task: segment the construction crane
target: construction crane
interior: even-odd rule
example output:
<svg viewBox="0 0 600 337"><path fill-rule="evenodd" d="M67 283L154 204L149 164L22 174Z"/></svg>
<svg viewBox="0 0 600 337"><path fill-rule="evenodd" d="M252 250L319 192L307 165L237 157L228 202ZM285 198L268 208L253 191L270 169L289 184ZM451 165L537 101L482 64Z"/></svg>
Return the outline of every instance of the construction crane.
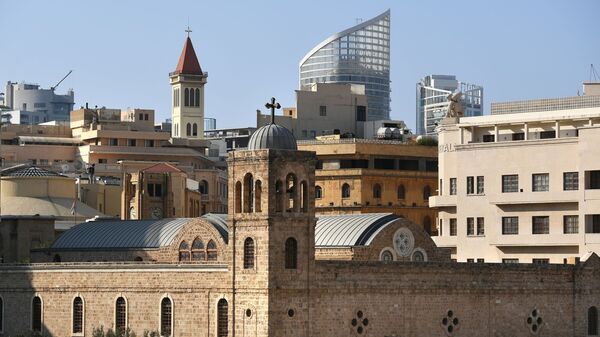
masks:
<svg viewBox="0 0 600 337"><path fill-rule="evenodd" d="M70 70L57 84L51 87L50 88L51 91L54 91L67 77L71 74L73 70Z"/></svg>

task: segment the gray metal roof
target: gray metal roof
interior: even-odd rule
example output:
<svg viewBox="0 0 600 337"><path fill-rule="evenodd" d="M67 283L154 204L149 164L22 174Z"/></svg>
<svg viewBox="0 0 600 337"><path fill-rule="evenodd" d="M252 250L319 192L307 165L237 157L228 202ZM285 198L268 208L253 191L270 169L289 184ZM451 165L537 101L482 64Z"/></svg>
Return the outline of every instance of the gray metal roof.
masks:
<svg viewBox="0 0 600 337"><path fill-rule="evenodd" d="M400 218L400 217L391 213L370 213L371 214L335 215L319 216L317 222L315 230L315 246L337 247L342 246L360 246L369 245L376 235L389 224Z"/></svg>
<svg viewBox="0 0 600 337"><path fill-rule="evenodd" d="M297 150L297 145L296 140L292 133L285 127L275 124L270 124L260 128L253 133L249 139L247 149L249 150L270 149L274 149Z"/></svg>
<svg viewBox="0 0 600 337"><path fill-rule="evenodd" d="M224 239L225 243L228 243L228 226L227 219L228 215L226 214L207 213L201 217L213 225Z"/></svg>
<svg viewBox="0 0 600 337"><path fill-rule="evenodd" d="M93 221L79 224L68 230L57 239L52 245L51 249L103 249L156 248L170 245L183 226L192 219L184 218L177 219L144 220Z"/></svg>

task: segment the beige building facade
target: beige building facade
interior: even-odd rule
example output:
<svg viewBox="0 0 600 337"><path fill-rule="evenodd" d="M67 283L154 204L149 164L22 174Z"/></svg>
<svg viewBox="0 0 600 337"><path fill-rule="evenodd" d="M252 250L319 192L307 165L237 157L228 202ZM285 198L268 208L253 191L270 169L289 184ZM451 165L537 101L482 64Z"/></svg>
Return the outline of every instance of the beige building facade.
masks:
<svg viewBox="0 0 600 337"><path fill-rule="evenodd" d="M572 263L594 252L600 252L600 152L597 145L600 140L600 108L505 114L444 120L439 129L439 194L430 198L430 206L439 210L438 227L441 236L433 238L438 246L452 248L454 259L460 262Z"/></svg>

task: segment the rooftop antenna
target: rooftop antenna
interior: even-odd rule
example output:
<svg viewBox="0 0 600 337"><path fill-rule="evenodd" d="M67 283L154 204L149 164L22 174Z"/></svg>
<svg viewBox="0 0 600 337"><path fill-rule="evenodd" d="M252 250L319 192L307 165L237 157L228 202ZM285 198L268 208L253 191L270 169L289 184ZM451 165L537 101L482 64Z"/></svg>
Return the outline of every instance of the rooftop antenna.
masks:
<svg viewBox="0 0 600 337"><path fill-rule="evenodd" d="M71 74L73 70L70 70L57 84L51 87L50 88L51 91L54 91L67 77Z"/></svg>
<svg viewBox="0 0 600 337"><path fill-rule="evenodd" d="M359 24L363 22L363 18L355 18L356 24Z"/></svg>
<svg viewBox="0 0 600 337"><path fill-rule="evenodd" d="M600 82L600 76L595 69L593 64L590 64L590 75L589 82Z"/></svg>
<svg viewBox="0 0 600 337"><path fill-rule="evenodd" d="M188 22L187 29L184 31L187 32L187 35L189 39L190 33L193 31L190 29L189 22L189 16L188 18Z"/></svg>

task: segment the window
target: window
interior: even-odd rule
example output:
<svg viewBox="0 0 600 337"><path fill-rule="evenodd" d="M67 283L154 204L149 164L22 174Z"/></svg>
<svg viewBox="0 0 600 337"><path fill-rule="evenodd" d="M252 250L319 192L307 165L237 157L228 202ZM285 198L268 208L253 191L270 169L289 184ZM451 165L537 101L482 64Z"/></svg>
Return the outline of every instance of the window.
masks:
<svg viewBox="0 0 600 337"><path fill-rule="evenodd" d="M426 232L430 235L432 234L431 227L431 219L429 216L425 216L423 220L423 227Z"/></svg>
<svg viewBox="0 0 600 337"><path fill-rule="evenodd" d="M82 334L83 332L83 301L81 297L76 297L73 301L73 309L72 326L72 330L73 334Z"/></svg>
<svg viewBox="0 0 600 337"><path fill-rule="evenodd" d="M207 181L205 180L201 180L199 184L198 192L199 190L200 194L207 195L209 190L208 189L209 185Z"/></svg>
<svg viewBox="0 0 600 337"><path fill-rule="evenodd" d="M517 235L518 233L518 217L502 217L502 234L505 235Z"/></svg>
<svg viewBox="0 0 600 337"><path fill-rule="evenodd" d="M144 144L146 148L147 147L152 147L156 146L153 144L155 144L154 140L145 140Z"/></svg>
<svg viewBox="0 0 600 337"><path fill-rule="evenodd" d="M180 244L179 249L179 261L182 262L186 262L190 260L190 254L189 245L186 241L182 241Z"/></svg>
<svg viewBox="0 0 600 337"><path fill-rule="evenodd" d="M122 332L126 330L127 318L126 300L122 297L118 297L116 301L115 310L115 329L116 331L120 331Z"/></svg>
<svg viewBox="0 0 600 337"><path fill-rule="evenodd" d="M397 189L397 199L400 200L404 200L405 198L405 189L404 185L399 185Z"/></svg>
<svg viewBox="0 0 600 337"><path fill-rule="evenodd" d="M475 231L474 230L474 218L472 217L468 217L467 220L467 235L470 236L474 235Z"/></svg>
<svg viewBox="0 0 600 337"><path fill-rule="evenodd" d="M118 139L116 138L110 138L109 141L109 146L118 146Z"/></svg>
<svg viewBox="0 0 600 337"><path fill-rule="evenodd" d="M310 133L310 138L315 138L316 136L316 132L315 130L311 130Z"/></svg>
<svg viewBox="0 0 600 337"><path fill-rule="evenodd" d="M439 236L442 236L443 234L443 219L439 219L439 231L438 229Z"/></svg>
<svg viewBox="0 0 600 337"><path fill-rule="evenodd" d="M99 164L105 164L107 163L107 159L99 158L98 161Z"/></svg>
<svg viewBox="0 0 600 337"><path fill-rule="evenodd" d="M472 194L474 194L474 177L472 176L468 176L467 179L467 195Z"/></svg>
<svg viewBox="0 0 600 337"><path fill-rule="evenodd" d="M316 186L315 189L315 198L317 199L321 199L322 197L322 188L320 186Z"/></svg>
<svg viewBox="0 0 600 337"><path fill-rule="evenodd" d="M482 217L478 217L477 220L477 235L481 236L485 235L485 229L484 218Z"/></svg>
<svg viewBox="0 0 600 337"><path fill-rule="evenodd" d="M586 189L600 189L600 171L596 170L597 171L586 171Z"/></svg>
<svg viewBox="0 0 600 337"><path fill-rule="evenodd" d="M376 199L380 199L381 197L381 185L379 184L375 184L373 187L373 198Z"/></svg>
<svg viewBox="0 0 600 337"><path fill-rule="evenodd" d="M449 218L449 223L450 229L449 227L450 232L450 236L456 236L457 234L457 219L455 218L451 218L450 220Z"/></svg>
<svg viewBox="0 0 600 337"><path fill-rule="evenodd" d="M254 267L254 243L253 239L249 237L245 239L244 244L244 269L253 269Z"/></svg>
<svg viewBox="0 0 600 337"><path fill-rule="evenodd" d="M536 192L541 191L548 191L549 189L549 174L545 173L546 174L533 174L532 177L532 191Z"/></svg>
<svg viewBox="0 0 600 337"><path fill-rule="evenodd" d="M228 305L227 300L223 299L219 299L217 307L217 337L228 337Z"/></svg>
<svg viewBox="0 0 600 337"><path fill-rule="evenodd" d="M563 218L563 226L564 234L577 234L578 232L578 225L579 227L578 220L578 216L576 215L565 215Z"/></svg>
<svg viewBox="0 0 600 337"><path fill-rule="evenodd" d="M400 159L399 161L398 159L398 169L401 170L415 171L419 171L419 161L417 160Z"/></svg>
<svg viewBox="0 0 600 337"><path fill-rule="evenodd" d="M457 193L457 179L455 178L450 178L450 192L449 190L450 195L456 195Z"/></svg>
<svg viewBox="0 0 600 337"><path fill-rule="evenodd" d="M394 159L379 158L375 158L374 161L374 168L377 169L382 169L393 170L395 161Z"/></svg>
<svg viewBox="0 0 600 337"><path fill-rule="evenodd" d="M549 259L547 258L533 258L532 261L533 264L549 264Z"/></svg>
<svg viewBox="0 0 600 337"><path fill-rule="evenodd" d="M477 258L477 263L485 263L485 260L482 258Z"/></svg>
<svg viewBox="0 0 600 337"><path fill-rule="evenodd" d="M598 335L598 312L597 307L593 306L588 309L587 321L588 319L588 330L587 334L590 335L594 335L594 336Z"/></svg>
<svg viewBox="0 0 600 337"><path fill-rule="evenodd" d="M474 258L468 258L467 261L467 263L474 263L475 262Z"/></svg>
<svg viewBox="0 0 600 337"><path fill-rule="evenodd" d="M319 115L322 116L327 116L327 111L326 106L320 106L319 109Z"/></svg>
<svg viewBox="0 0 600 337"><path fill-rule="evenodd" d="M209 240L208 244L207 245L207 258L209 261L213 261L217 260L218 256L218 253L216 244L213 240Z"/></svg>
<svg viewBox="0 0 600 337"><path fill-rule="evenodd" d="M437 172L438 170L438 161L436 160L427 160L425 163L425 170L429 172Z"/></svg>
<svg viewBox="0 0 600 337"><path fill-rule="evenodd" d="M428 185L423 188L423 199L426 201L428 201L430 196L431 196L431 189Z"/></svg>
<svg viewBox="0 0 600 337"><path fill-rule="evenodd" d="M477 176L477 194L484 194L484 176Z"/></svg>
<svg viewBox="0 0 600 337"><path fill-rule="evenodd" d="M525 137L524 133L513 133L512 136L512 140L514 141L523 140L525 139L524 135Z"/></svg>
<svg viewBox="0 0 600 337"><path fill-rule="evenodd" d="M184 93L184 106L190 106L190 93L188 88L185 88Z"/></svg>
<svg viewBox="0 0 600 337"><path fill-rule="evenodd" d="M600 233L600 214L594 214L592 215L586 215L586 233Z"/></svg>
<svg viewBox="0 0 600 337"><path fill-rule="evenodd" d="M363 106L359 105L357 106L356 107L356 120L359 121L366 121L366 106Z"/></svg>
<svg viewBox="0 0 600 337"><path fill-rule="evenodd" d="M502 263L509 264L519 263L519 259L517 258L503 258L502 261Z"/></svg>
<svg viewBox="0 0 600 337"><path fill-rule="evenodd" d="M200 106L200 90L198 87L195 91L195 105L196 107Z"/></svg>
<svg viewBox="0 0 600 337"><path fill-rule="evenodd" d="M386 249L387 250L383 250L380 257L380 260L386 262L390 262L394 260L392 252Z"/></svg>
<svg viewBox="0 0 600 337"><path fill-rule="evenodd" d="M186 136L191 136L191 125L192 124L188 123L186 125Z"/></svg>
<svg viewBox="0 0 600 337"><path fill-rule="evenodd" d="M563 188L565 191L568 190L578 190L579 181L578 176L578 172L566 172L564 173L563 174Z"/></svg>
<svg viewBox="0 0 600 337"><path fill-rule="evenodd" d="M195 238L192 244L192 248L191 257L192 261L204 261L206 260L206 256L205 247L203 241L199 238Z"/></svg>
<svg viewBox="0 0 600 337"><path fill-rule="evenodd" d="M3 299L4 298L0 297L0 332L1 334L4 330L4 325L3 327L4 319L4 306ZM2 245L1 240L0 242L0 254L2 249ZM2 239L1 235L0 237L0 240ZM0 261L0 262L4 262L2 261ZM1 260L1 255L0 258Z"/></svg>
<svg viewBox="0 0 600 337"><path fill-rule="evenodd" d="M286 240L285 245L285 269L296 269L297 267L297 241L293 238L291 237Z"/></svg>
<svg viewBox="0 0 600 337"><path fill-rule="evenodd" d="M532 234L549 234L549 217L547 216L536 216L532 217Z"/></svg>
<svg viewBox="0 0 600 337"><path fill-rule="evenodd" d="M349 185L345 183L342 187L342 198L349 198L350 196L350 187Z"/></svg>
<svg viewBox="0 0 600 337"><path fill-rule="evenodd" d="M170 298L165 297L161 300L160 329L160 335L166 337L170 337L172 334L172 303Z"/></svg>
<svg viewBox="0 0 600 337"><path fill-rule="evenodd" d="M127 146L133 147L137 146L136 139L128 139L127 142Z"/></svg>
<svg viewBox="0 0 600 337"><path fill-rule="evenodd" d="M483 142L494 142L495 140L495 135L483 135Z"/></svg>
<svg viewBox="0 0 600 337"><path fill-rule="evenodd" d="M540 139L547 139L556 138L556 133L553 129L552 131L541 131L540 134Z"/></svg>
<svg viewBox="0 0 600 337"><path fill-rule="evenodd" d="M518 175L503 175L502 178L502 192L505 193L518 192Z"/></svg>
<svg viewBox="0 0 600 337"><path fill-rule="evenodd" d="M197 136L198 134L198 127L197 123L193 123L192 130L192 136Z"/></svg>
<svg viewBox="0 0 600 337"><path fill-rule="evenodd" d="M162 184L160 184L148 183L147 185L148 195L151 197L162 197Z"/></svg>
<svg viewBox="0 0 600 337"><path fill-rule="evenodd" d="M32 301L32 306L31 308L32 312L31 317L31 327L33 331L36 331L41 332L42 330L42 302L40 297L39 296L35 296Z"/></svg>

